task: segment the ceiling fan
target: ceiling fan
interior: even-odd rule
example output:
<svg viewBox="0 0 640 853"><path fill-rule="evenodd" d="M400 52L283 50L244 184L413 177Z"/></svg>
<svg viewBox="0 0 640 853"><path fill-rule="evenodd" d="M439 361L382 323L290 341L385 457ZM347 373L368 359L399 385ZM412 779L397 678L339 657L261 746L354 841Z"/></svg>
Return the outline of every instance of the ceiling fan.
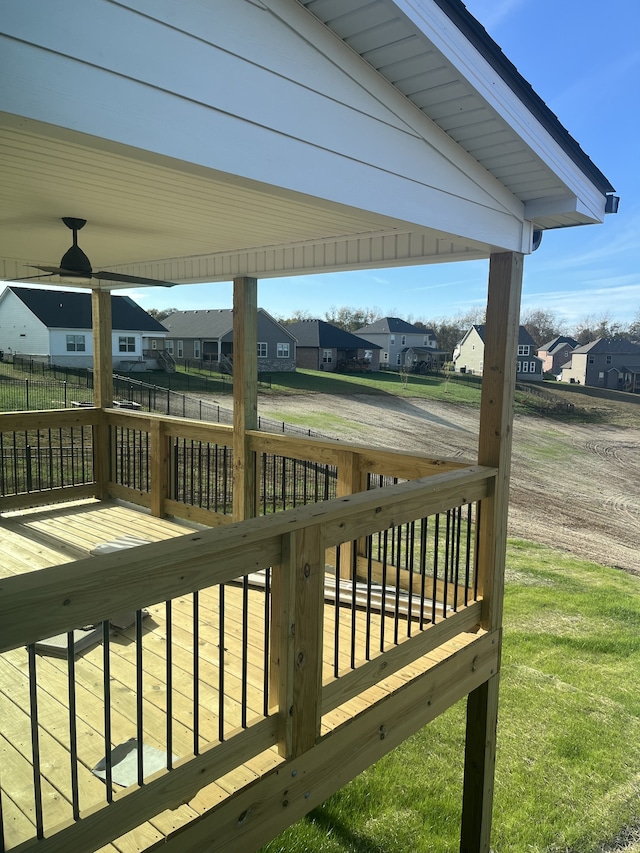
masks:
<svg viewBox="0 0 640 853"><path fill-rule="evenodd" d="M85 226L87 220L71 217L62 217L62 221L73 232L73 244L60 260L60 267L31 265L35 268L49 275L58 275L70 278L96 279L102 281L123 284L172 287L177 283L106 271L94 272L87 256L78 245L77 233ZM39 278L42 276L35 276L32 278Z"/></svg>

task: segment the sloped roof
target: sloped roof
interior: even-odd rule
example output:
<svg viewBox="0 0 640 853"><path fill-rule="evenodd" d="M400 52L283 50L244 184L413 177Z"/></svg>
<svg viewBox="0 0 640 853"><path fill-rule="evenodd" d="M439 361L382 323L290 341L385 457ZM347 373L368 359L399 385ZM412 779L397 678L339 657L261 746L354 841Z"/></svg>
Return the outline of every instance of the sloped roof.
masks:
<svg viewBox="0 0 640 853"><path fill-rule="evenodd" d="M219 338L232 331L233 327L233 309L203 309L200 310L177 311L167 316L163 322L172 337L185 338Z"/></svg>
<svg viewBox="0 0 640 853"><path fill-rule="evenodd" d="M163 321L169 333L171 338L190 339L218 339L228 335L232 336L233 328L233 309L198 309L197 310L177 311L167 316ZM287 328L281 324L262 308L258 308L258 330L266 323L274 324L294 341L294 337Z"/></svg>
<svg viewBox="0 0 640 853"><path fill-rule="evenodd" d="M635 355L640 354L640 345L633 343L626 339L612 338L599 338L594 341L579 347L573 351L577 354L583 353L596 354L631 354Z"/></svg>
<svg viewBox="0 0 640 853"><path fill-rule="evenodd" d="M579 346L579 342L570 336L560 336L556 336L556 337L539 347L538 352L543 351L549 353L551 353L565 345L568 345L574 348Z"/></svg>
<svg viewBox="0 0 640 853"><path fill-rule="evenodd" d="M356 330L354 334L363 334L367 333L374 334L399 333L403 333L427 335L428 334L434 336L434 331L431 329L417 327L400 318L394 317L386 317L364 326Z"/></svg>
<svg viewBox="0 0 640 853"><path fill-rule="evenodd" d="M526 346L527 345L536 348L535 342L530 334L524 326L520 325L519 328L518 341L518 345ZM483 342L485 341L485 324L474 324L472 328L475 328Z"/></svg>
<svg viewBox="0 0 640 853"><path fill-rule="evenodd" d="M9 288L47 328L92 329L92 313L91 294L86 292L49 290L11 286ZM166 334L166 328L149 314L129 297L111 295L112 329L117 330L131 330Z"/></svg>
<svg viewBox="0 0 640 853"><path fill-rule="evenodd" d="M314 320L305 320L294 323L288 324L287 328L296 338L300 347L318 347L330 349L383 349L380 346L339 328L325 321L316 319Z"/></svg>

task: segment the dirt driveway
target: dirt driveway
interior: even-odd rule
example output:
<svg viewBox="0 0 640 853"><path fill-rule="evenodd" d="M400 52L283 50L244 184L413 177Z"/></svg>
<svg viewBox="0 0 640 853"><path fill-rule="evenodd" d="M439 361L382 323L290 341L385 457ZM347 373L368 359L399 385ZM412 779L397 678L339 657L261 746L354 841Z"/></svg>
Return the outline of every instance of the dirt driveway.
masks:
<svg viewBox="0 0 640 853"><path fill-rule="evenodd" d="M640 428L565 424L560 421L517 415L514 428L509 534L564 550L580 557L640 574ZM308 425L326 435L363 444L408 450L418 449L435 457L475 460L479 412L475 410L423 399L356 395L349 397L310 393L296 396L276 395L259 400L260 413L266 416L278 411L280 420L287 415L312 419ZM325 429L317 426L316 415L331 413L331 425Z"/></svg>

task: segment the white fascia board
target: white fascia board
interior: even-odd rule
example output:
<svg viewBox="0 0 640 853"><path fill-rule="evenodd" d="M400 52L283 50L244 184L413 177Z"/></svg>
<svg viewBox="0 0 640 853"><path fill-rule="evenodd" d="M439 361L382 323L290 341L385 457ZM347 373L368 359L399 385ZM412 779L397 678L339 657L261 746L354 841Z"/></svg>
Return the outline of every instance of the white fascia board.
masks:
<svg viewBox="0 0 640 853"><path fill-rule="evenodd" d="M589 210L594 222L601 222L604 217L604 198L582 171L526 108L521 101L502 78L469 42L437 4L420 0L393 0L393 4L413 25L417 27L452 64L495 112L513 128L523 141L553 171L569 190L579 198L585 209Z"/></svg>
<svg viewBox="0 0 640 853"><path fill-rule="evenodd" d="M580 218L584 217L586 221L601 222L604 215L604 199L602 206L601 216L592 219L592 211L575 196L553 196L548 198L533 199L525 203L525 217L532 222L543 218L573 214L577 214Z"/></svg>

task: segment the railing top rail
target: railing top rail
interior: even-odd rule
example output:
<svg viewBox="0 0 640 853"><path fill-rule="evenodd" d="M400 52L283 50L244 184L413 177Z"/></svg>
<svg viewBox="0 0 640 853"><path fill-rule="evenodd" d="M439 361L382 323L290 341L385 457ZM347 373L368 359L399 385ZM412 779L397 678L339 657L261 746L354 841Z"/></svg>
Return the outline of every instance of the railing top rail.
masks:
<svg viewBox="0 0 640 853"><path fill-rule="evenodd" d="M137 609L220 583L281 562L283 537L318 524L325 548L414 519L485 497L497 469L471 465L464 469L305 506L107 555L90 557L79 561L0 580L0 651L4 651L87 624L99 622L122 610Z"/></svg>
<svg viewBox="0 0 640 853"><path fill-rule="evenodd" d="M6 432L74 426L90 425L99 423L102 416L102 410L95 407L80 407L69 409L54 409L43 411L0 412L0 432Z"/></svg>

